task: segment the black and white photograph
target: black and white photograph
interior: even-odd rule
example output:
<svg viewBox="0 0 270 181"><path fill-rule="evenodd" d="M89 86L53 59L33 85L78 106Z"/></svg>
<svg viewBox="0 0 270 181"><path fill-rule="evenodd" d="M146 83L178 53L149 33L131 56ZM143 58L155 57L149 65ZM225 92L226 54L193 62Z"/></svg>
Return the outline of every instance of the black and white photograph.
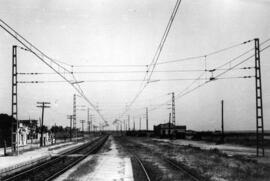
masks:
<svg viewBox="0 0 270 181"><path fill-rule="evenodd" d="M270 181L270 0L78 0L0 0L0 181L195 181Z"/></svg>

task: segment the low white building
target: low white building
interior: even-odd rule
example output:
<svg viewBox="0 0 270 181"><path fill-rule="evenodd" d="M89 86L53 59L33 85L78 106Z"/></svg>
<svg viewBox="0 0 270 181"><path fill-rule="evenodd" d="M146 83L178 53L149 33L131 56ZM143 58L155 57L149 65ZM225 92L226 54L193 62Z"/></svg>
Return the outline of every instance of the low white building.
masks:
<svg viewBox="0 0 270 181"><path fill-rule="evenodd" d="M23 146L27 145L27 135L29 134L29 130L28 127L24 126L21 122L19 125L17 135L18 133L17 137L18 135L18 142L19 146Z"/></svg>

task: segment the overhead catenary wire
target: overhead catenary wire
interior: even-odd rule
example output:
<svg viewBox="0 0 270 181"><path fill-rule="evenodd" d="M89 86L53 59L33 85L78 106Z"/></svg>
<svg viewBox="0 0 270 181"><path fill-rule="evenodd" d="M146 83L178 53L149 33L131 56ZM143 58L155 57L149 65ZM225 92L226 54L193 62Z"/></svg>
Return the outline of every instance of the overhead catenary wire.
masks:
<svg viewBox="0 0 270 181"><path fill-rule="evenodd" d="M223 52L239 46L250 42L253 40L249 40L238 44L237 44L218 50L205 54L191 57L187 57L181 58L175 60L163 61L157 63L157 65L167 64L170 63L186 61L191 60L195 60L207 57ZM116 67L114 68L121 67L149 67L149 65L145 64L133 64L113 65L106 64L92 65L87 64L81 65L74 65L66 63L66 62L54 59L51 60L53 60L60 63L73 68L74 67L112 67ZM270 39L267 39L267 40L261 43L261 45L269 41L270 41ZM29 50L19 46L22 49L29 51ZM147 71L140 71L145 73ZM72 71L72 73L77 73L73 71ZM157 72L156 70L155 72Z"/></svg>
<svg viewBox="0 0 270 181"><path fill-rule="evenodd" d="M205 71L197 77L193 78L192 77L186 78L185 77L179 78L158 78L152 81L158 82L161 81L188 81L193 80L193 81L187 88L193 85L196 81L201 80L207 80L209 79L205 76L206 77L202 78L206 73L206 72L219 71L226 70L224 71L231 70L229 71L236 70L247 70L252 69L255 67L246 66L248 67L234 68L235 69L228 68L207 70L203 70ZM83 79L78 82L84 83L89 82L135 82L142 81L142 79L101 79L83 80ZM18 83L60 83L65 82L67 81L59 80L33 80L31 81L18 81ZM17 74L26 75L36 75L40 73L19 73ZM70 81L72 81L71 79Z"/></svg>
<svg viewBox="0 0 270 181"><path fill-rule="evenodd" d="M188 89L186 88L175 96L175 99L178 99L184 97L184 96L189 94L194 91L207 84L214 81L214 80L225 79L227 78L221 76L232 70L238 66L246 62L251 59L255 55L251 55L233 66L229 68L223 72L217 75L211 79L205 81L196 86L191 89L189 89L195 81L189 86L188 85ZM160 104L157 106L149 110L149 111L153 111L167 104L170 100L169 100L164 103ZM246 79L249 78L256 77L254 76L249 75L247 76L231 77L231 79L242 78ZM270 48L270 45L269 45L259 50L262 52L267 49ZM270 41L270 39L269 39L260 44L262 45L269 41Z"/></svg>
<svg viewBox="0 0 270 181"><path fill-rule="evenodd" d="M217 75L218 77L226 73L227 72L232 70L237 67L243 63L247 61L256 55L253 54L251 55L235 65L228 68L228 69L221 73ZM241 57L245 54L245 55L251 51L251 50L255 50L253 49L255 48L251 49L231 60L227 62L226 63L216 67L216 68L220 69L218 68L224 67L224 66L229 64L233 62L237 59ZM263 48L261 48L260 52L262 52L270 47L270 45L267 46ZM261 46L268 42L269 40L270 42L270 39L268 39L266 40L261 43L260 42L260 46Z"/></svg>
<svg viewBox="0 0 270 181"><path fill-rule="evenodd" d="M124 80L119 79L113 80L115 79L106 79L108 80L104 79L106 80L82 80L82 82L139 82L143 80L141 79L122 79ZM19 81L16 83L63 83L67 81L57 80L47 80L41 81L43 80L39 80L35 81ZM198 79L194 78L174 78L170 79L160 79L157 81L182 81L199 80L210 80L207 78L202 78ZM238 78L236 77L226 77L223 79Z"/></svg>
<svg viewBox="0 0 270 181"><path fill-rule="evenodd" d="M249 41L244 41L244 42L229 46L225 48L220 49L209 53L196 56L186 57L181 58L173 60L162 61L157 63L157 65L167 64L170 63L186 61L193 60L198 60L202 58L211 56L219 53L224 52L237 47L244 44L251 42L253 40L247 40ZM66 62L54 59L53 60L60 63L61 63L70 67L97 67L108 68L112 68L125 67L123 68L130 67L148 67L151 65L143 64L124 64L120 65L100 64L92 65L87 64L75 65L67 63ZM269 41L270 41L270 39L267 39L267 40L261 43L261 45ZM143 71L144 73L147 71Z"/></svg>
<svg viewBox="0 0 270 181"><path fill-rule="evenodd" d="M176 4L173 11L169 21L167 25L166 29L164 33L160 43L157 49L153 59L150 65L149 66L149 67L148 71L150 71L148 78L147 76L147 81L148 83L151 79L153 73L155 69L156 65L158 61L162 50L169 33L175 17L178 11L181 1L182 0L177 0Z"/></svg>
<svg viewBox="0 0 270 181"><path fill-rule="evenodd" d="M143 73L146 71L142 71L137 70L133 71L83 71L73 72L73 74L130 74ZM213 70L211 69L181 69L183 70L179 69L181 70L159 70L154 72L161 73L174 73L191 72L208 72ZM54 72L18 72L19 75L52 75L57 74ZM238 68L237 70L247 69L251 69L255 67L241 67L243 68ZM226 68L217 68L214 70L219 71L226 70Z"/></svg>
<svg viewBox="0 0 270 181"><path fill-rule="evenodd" d="M14 29L10 26L4 21L1 19L0 18L0 22L4 24L4 26L0 24L0 27L3 29L9 34L22 44L22 45L26 47L27 48L22 47L19 48L23 49L24 48L24 50L29 51L36 55L38 54L34 52L33 52L31 48L33 48L43 56L50 60L50 61L54 63L58 66L65 70L65 71L69 72L71 71L67 69L56 62L50 57L48 56L39 49L34 45L26 39L21 35ZM19 39L20 37L23 41L27 42L25 43L24 43L20 40ZM14 34L15 32L15 35L11 33L12 30ZM30 46L26 46L26 43L29 45ZM4 27L5 26L7 27Z"/></svg>
<svg viewBox="0 0 270 181"><path fill-rule="evenodd" d="M239 63L235 66L225 69L225 72L208 80L189 90L189 88L199 80L203 80L199 77L201 77L206 74L205 73L204 71L202 74L201 73L197 79L193 80L194 81L178 94L177 99L178 99L194 91L210 82L214 81L212 80L224 79L228 79L225 77L221 78L217 78L229 71L232 71L233 69L237 69L236 67L240 65L248 60L253 57L254 57L254 54L243 61ZM219 66L213 69L207 70L210 71L216 71L223 68L220 67L222 67L237 60L250 52L255 49L251 49L238 56L227 62L221 66ZM255 76L246 76L232 77L229 79L237 79L242 78L246 79L247 78L251 78ZM167 103L158 104L160 105L156 108L150 109L150 111L152 111L156 109L160 106L167 104L170 100L169 100L165 102ZM263 45L269 41L270 41L270 38L261 43L260 45ZM267 46L261 49L261 52L270 47L270 45ZM255 67L243 67L244 70L245 69L251 69ZM245 42L251 42L251 40L247 41ZM238 68L240 69L242 69L242 68Z"/></svg>
<svg viewBox="0 0 270 181"><path fill-rule="evenodd" d="M228 61L227 62L216 67L215 69L219 69L229 64L230 64L240 58L244 56L245 55L246 55L254 50L254 48L252 48L248 50L236 57ZM269 39L267 39L264 41L260 43L260 47L261 46L263 45L269 41L270 41L270 37ZM263 51L263 50L264 49L260 50Z"/></svg>
<svg viewBox="0 0 270 181"><path fill-rule="evenodd" d="M240 65L254 57L255 55L254 54L246 58L240 62L232 66L226 70L222 72L215 76L216 78L221 76L230 71L236 67ZM260 50L260 52L262 52L267 49L270 48L270 45L269 45L265 47Z"/></svg>
<svg viewBox="0 0 270 181"><path fill-rule="evenodd" d="M172 24L181 2L181 0L177 0L170 18L165 30L159 45L157 49L151 62L150 65L147 66L147 70L144 77L143 81L141 83L139 90L135 96L127 106L123 113L122 113L120 117L122 117L130 108L136 100L139 97L146 87L150 82L152 74L155 68L156 64L158 60L163 47L166 40ZM151 71L148 77L148 75L150 68L151 70ZM144 81L147 79L147 82ZM152 66L152 70L151 68Z"/></svg>
<svg viewBox="0 0 270 181"><path fill-rule="evenodd" d="M158 62L157 65L159 65L171 63L180 62L193 60L197 60L211 56L215 55L219 53L227 51L234 48L238 47L247 43L251 42L253 40L247 40L249 41L245 41L241 43L240 43L224 48L223 48L219 50L214 51L207 54L195 56L190 57L182 58L179 59L166 61Z"/></svg>
<svg viewBox="0 0 270 181"><path fill-rule="evenodd" d="M213 79L207 80L200 84L189 90L188 90L196 81L200 80L200 76L201 77L206 73L204 72L188 86L182 91L177 95L176 99L178 99L196 90L214 80L227 79L229 78L227 77L219 77L221 76L229 71L231 71L235 69L237 69L236 67L247 61L251 58L255 56L253 55L245 59L239 63L229 68L225 69L225 72L214 77ZM153 111L157 109L162 106L166 105L171 102L170 101L170 100L167 101L161 104L159 104L153 108L149 109L149 111ZM231 77L228 79L245 79L255 77L253 76L250 75L246 76ZM250 49L252 50L248 50L246 54L245 52L243 56L241 53L241 55L236 57L230 61L229 61L230 63L240 58L255 49ZM267 46L261 49L261 53L262 52L267 49L270 48L270 45ZM263 45L269 41L270 41L270 39L268 39L264 41L259 45ZM238 68L240 69L251 69L255 67L244 67L242 68ZM215 71L219 69L221 69L217 67L213 69L210 70L213 71L213 70ZM141 107L143 108L139 108L139 109L143 109L146 107ZM219 67L223 67L224 65L223 66L219 66ZM227 62L226 66L228 64Z"/></svg>
<svg viewBox="0 0 270 181"><path fill-rule="evenodd" d="M94 105L86 96L80 86L81 85L75 84L77 81L75 77L73 75L74 81L75 82L70 82L68 78L64 75L62 74L54 67L47 61L44 59L46 58L52 63L53 63L59 68L63 69L63 70L72 74L72 72L59 64L36 47L22 36L15 30L9 26L6 22L1 19L0 18L0 22L3 24L0 24L0 27L4 30L15 39L20 43L29 51L32 53L40 60L55 72L67 82L84 98L86 102L88 102L90 106L94 108L103 121L105 121L105 120L101 113L97 110L96 110Z"/></svg>
<svg viewBox="0 0 270 181"><path fill-rule="evenodd" d="M186 58L186 60L184 59L180 60L183 61L194 59L204 58L205 61L206 57L214 55L228 50L239 46L245 44L252 42L254 40L250 40L237 44L230 46L229 47L218 50L205 55L200 56L190 57ZM144 77L143 82L145 81L146 77L147 79L147 83L149 83L154 70L154 67L157 65L158 57L157 60L153 65L151 64L154 62L152 61L150 65L149 65ZM144 86L135 97L137 100L138 95L140 95L142 93L146 86ZM177 62L175 61L166 61L168 62L164 62L164 64L167 63ZM147 76L151 67L152 66L152 68L152 69L149 76L148 77ZM241 56L235 59L236 60L244 55L241 55ZM216 68L215 71L219 69L220 68ZM213 71L213 69L209 70L207 71ZM132 104L135 102L133 99ZM247 52L248 54L251 50ZM205 70L206 72L206 68L205 66ZM205 77L206 79L206 74ZM124 112L125 113L127 110ZM161 49L162 51L162 48ZM154 57L155 59L155 56Z"/></svg>
<svg viewBox="0 0 270 181"><path fill-rule="evenodd" d="M74 77L74 72L72 70L72 76L75 78L73 79L77 79ZM77 89L81 90L79 83L77 86L80 87ZM230 70L227 71L236 70L234 68ZM64 63L63 61L62 63ZM224 68L223 70L225 70ZM156 70L155 72L157 72ZM200 78L199 80L201 80ZM144 66L145 66L145 65L144 64ZM216 68L216 70L217 70L217 69ZM216 75L216 77L217 77L217 76ZM83 92L82 91L82 93L83 93Z"/></svg>
<svg viewBox="0 0 270 181"><path fill-rule="evenodd" d="M238 59L252 51L254 49L251 49L246 52L245 52L239 56L236 57L230 61L225 64L222 65L214 69L209 69L211 70L205 69L205 71L211 71L211 72L213 71L224 70L228 70L226 69L219 68L222 67ZM244 42L243 43L228 47L229 48L222 49L209 54L210 55L211 55L222 52L223 51L225 51L231 48L233 48L242 44L245 44L252 41L253 40L249 40ZM191 84L191 85L188 86L187 89L184 89L184 91L186 90L190 87L198 80L203 80L200 77L206 73L204 72L203 74L198 77L200 78L195 79ZM255 67L244 67L242 68L238 68L241 69L250 69ZM249 78L252 76L243 76L245 77L241 77L244 78ZM270 40L267 40L260 44L263 44L267 42L268 41ZM205 58L207 56L200 56ZM239 77L234 77L237 78L241 78ZM201 85L198 86L201 87ZM227 78L222 78L225 79ZM231 68L230 70L232 70ZM220 79L222 79L221 77Z"/></svg>
<svg viewBox="0 0 270 181"><path fill-rule="evenodd" d="M213 69L211 70L215 71L228 64L233 62L234 61L235 61L245 55L255 49L253 49L253 48L243 53L229 61L224 64L221 65L216 67ZM197 80L201 80L199 78L205 74L203 73L197 78L199 79L195 80L181 92L185 92L183 91L188 90ZM270 41L270 38L266 40L261 43L261 45L265 44L266 42ZM227 72L232 70L234 68L229 67L231 68L226 69L225 71ZM246 69L250 69L255 67L246 67ZM262 51L261 52L266 49L264 48L260 50ZM249 56L249 59L254 56L253 54L250 58ZM247 41L245 42L250 42L251 40ZM225 73L220 74L222 75ZM236 67L235 65L234 69Z"/></svg>
<svg viewBox="0 0 270 181"><path fill-rule="evenodd" d="M175 97L175 101L176 100L186 95L187 95L203 86L211 82L212 81L208 80L196 86L189 90L176 95ZM246 79L254 77L255 76L251 76L249 75L247 76L242 76L234 77L230 77L216 78L215 80L233 79ZM159 104L153 108L149 109L149 111L153 111L159 108L168 104L172 100L168 100L163 103Z"/></svg>
<svg viewBox="0 0 270 181"><path fill-rule="evenodd" d="M134 65L136 64L132 65L133 64L127 65L129 64L123 65L111 65L107 64L103 65L102 64L98 65L92 65L86 64L84 65L71 65L74 67L147 67L147 65L140 64Z"/></svg>

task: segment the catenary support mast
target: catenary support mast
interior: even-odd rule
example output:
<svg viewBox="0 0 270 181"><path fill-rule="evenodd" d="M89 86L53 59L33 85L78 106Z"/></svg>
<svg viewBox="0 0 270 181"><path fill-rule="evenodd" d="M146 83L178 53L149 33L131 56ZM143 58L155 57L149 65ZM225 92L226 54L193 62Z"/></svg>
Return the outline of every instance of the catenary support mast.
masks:
<svg viewBox="0 0 270 181"><path fill-rule="evenodd" d="M17 46L13 45L15 46L12 46L12 97L11 112L12 118L13 116L11 127L12 125L11 132L11 144L12 152L15 153L15 152L18 148L18 139L17 135L18 121L18 102L17 96L18 96L17 77Z"/></svg>
<svg viewBox="0 0 270 181"><path fill-rule="evenodd" d="M264 129L263 110L262 89L261 77L261 73L260 54L260 45L259 40L257 37L255 40L254 38L255 46L255 83L256 101L256 132L257 150L257 156L264 156Z"/></svg>

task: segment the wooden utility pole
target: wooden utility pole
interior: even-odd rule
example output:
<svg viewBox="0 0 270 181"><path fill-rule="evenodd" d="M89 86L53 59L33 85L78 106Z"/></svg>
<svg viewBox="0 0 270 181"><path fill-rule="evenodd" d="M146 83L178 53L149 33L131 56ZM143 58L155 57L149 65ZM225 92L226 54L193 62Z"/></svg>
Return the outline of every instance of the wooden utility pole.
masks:
<svg viewBox="0 0 270 181"><path fill-rule="evenodd" d="M87 117L88 129L89 135L90 137L90 131L91 127L90 124L91 126L90 117L90 108L87 108Z"/></svg>
<svg viewBox="0 0 270 181"><path fill-rule="evenodd" d="M67 115L67 119L71 120L70 121L70 141L72 141L72 125L73 115Z"/></svg>
<svg viewBox="0 0 270 181"><path fill-rule="evenodd" d="M141 131L141 116L140 118L139 127L139 131Z"/></svg>
<svg viewBox="0 0 270 181"><path fill-rule="evenodd" d="M76 112L77 108L76 99L76 94L74 94L73 97L73 128L75 132L76 142L77 140L77 135L78 137L77 132L76 122L77 116Z"/></svg>
<svg viewBox="0 0 270 181"><path fill-rule="evenodd" d="M36 107L42 108L42 113L41 128L41 133L40 146L42 147L44 144L43 137L43 133L44 129L43 131L44 119L44 110L45 108L49 108L51 107L47 105L51 103L49 102L37 102L38 106Z"/></svg>
<svg viewBox="0 0 270 181"><path fill-rule="evenodd" d="M128 131L130 131L130 115L128 115Z"/></svg>
<svg viewBox="0 0 270 181"><path fill-rule="evenodd" d="M146 107L146 131L148 131L148 107Z"/></svg>
<svg viewBox="0 0 270 181"><path fill-rule="evenodd" d="M222 135L221 142L224 143L224 102L222 99L221 104L221 125Z"/></svg>
<svg viewBox="0 0 270 181"><path fill-rule="evenodd" d="M84 124L85 120L80 120L80 121L82 124L82 132L84 138Z"/></svg>
<svg viewBox="0 0 270 181"><path fill-rule="evenodd" d="M90 121L87 121L88 125L88 133L90 137Z"/></svg>
<svg viewBox="0 0 270 181"><path fill-rule="evenodd" d="M171 137L171 113L169 113L169 121L168 130L169 128L168 136Z"/></svg>
<svg viewBox="0 0 270 181"><path fill-rule="evenodd" d="M121 131L121 137L123 135L122 130L122 120L120 123L120 131L121 129L120 133Z"/></svg>
<svg viewBox="0 0 270 181"><path fill-rule="evenodd" d="M126 120L124 120L124 131L126 132L127 131Z"/></svg>
<svg viewBox="0 0 270 181"><path fill-rule="evenodd" d="M172 120L172 124L175 125L176 125L176 124L175 120L176 122L175 117L175 99L174 92L172 92L172 116L171 114Z"/></svg>

